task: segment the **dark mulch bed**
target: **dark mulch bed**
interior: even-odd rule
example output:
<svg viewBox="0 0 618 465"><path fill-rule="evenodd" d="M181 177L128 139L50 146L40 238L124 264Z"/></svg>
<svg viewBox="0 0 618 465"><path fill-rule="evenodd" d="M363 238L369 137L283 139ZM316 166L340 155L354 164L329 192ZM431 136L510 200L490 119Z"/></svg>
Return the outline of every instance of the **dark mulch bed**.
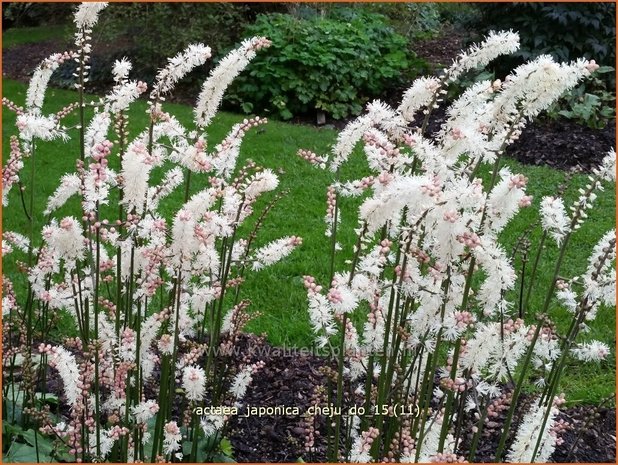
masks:
<svg viewBox="0 0 618 465"><path fill-rule="evenodd" d="M324 359L300 353L295 356L289 351L279 350L252 336L248 336L242 343L247 347L252 347L256 342L261 345L260 355L254 354L252 358L265 361L265 367L253 377L253 381L245 396L238 416L231 418L229 425L230 429L229 436L235 451L234 458L240 462L295 462L300 456L309 461L304 451L305 433L300 416L278 414L264 417L252 416L244 417L248 407L298 407L301 416L312 404L312 397L315 386L324 385L326 381L321 369L333 364ZM317 451L312 454L310 461L315 462L326 461L325 444L317 444Z"/></svg>
<svg viewBox="0 0 618 465"><path fill-rule="evenodd" d="M517 141L507 147L506 153L522 163L530 165L546 165L557 169L588 172L591 168L597 166L610 149L615 147L616 141L616 132L615 121L610 122L604 129L593 129L569 120L547 120L539 119L528 125ZM445 108L440 107L431 115L426 134L434 134L439 130L446 117ZM414 123L420 125L420 119Z"/></svg>
<svg viewBox="0 0 618 465"><path fill-rule="evenodd" d="M260 357L266 364L265 368L253 376L253 381L243 401L245 406L297 406L302 413L310 404L314 387L327 384L326 378L321 372L321 368L334 365L323 358L306 355L295 357L286 356L254 336L247 336L243 343L247 348L256 344L261 345L260 354L268 353L270 349L273 356ZM325 461L325 442L318 436L316 440L317 451L310 457L304 450L304 430L302 418L290 416L243 417L242 409L240 415L230 420L230 437L234 450L234 458L239 462L294 462L301 458L305 461L318 462ZM564 443L556 448L551 460L558 462L585 463L615 463L616 449L616 408L598 408L590 406L577 406L563 409L560 417L573 426L562 435ZM493 462L499 438L498 431L483 437L477 453L476 462ZM517 425L531 399L524 396L520 401L522 407L517 409L513 425ZM322 435L325 430L325 418L320 422ZM595 413L599 415L591 423L587 418Z"/></svg>
<svg viewBox="0 0 618 465"><path fill-rule="evenodd" d="M545 165L561 169L571 169L575 171L588 171L592 167L597 166L610 149L616 146L616 131L615 122L611 121L603 130L592 129L568 120L559 120L533 124L525 129L517 142L507 149L507 153L524 164Z"/></svg>
<svg viewBox="0 0 618 465"><path fill-rule="evenodd" d="M587 406L576 406L566 410L563 414L564 419L572 423L574 428L565 432L562 436L565 443L554 452L552 459L557 462L568 462L572 461L593 463L610 462L615 463L616 459L616 408L609 408L593 409ZM591 415L599 415L592 420L587 419Z"/></svg>
<svg viewBox="0 0 618 465"><path fill-rule="evenodd" d="M305 433L303 413L317 402L312 398L316 387L328 385L325 370L332 370L336 367L335 361L309 354L309 350L291 351L270 346L263 337L246 334L241 336L237 344L238 363L253 363L259 360L265 361L265 366L255 374L239 409L239 414L229 419L225 434L231 441L234 459L238 462L295 462L301 459L307 462L320 463L326 461L326 446L324 437L327 417L316 417L315 450L309 455L304 449ZM561 409L560 417L572 426L560 435L564 442L557 447L551 458L552 462L583 463L615 463L616 451L616 409L584 405ZM499 439L499 429L486 426L477 451L475 462L493 462ZM55 370L48 370L46 392L56 394L60 400L60 414L65 417L70 416L61 380ZM255 415L246 416L248 407L297 407L299 413ZM513 434L533 399L529 396L521 397L511 428ZM176 396L178 405L173 406L173 416L181 421L184 412L182 397ZM144 393L146 398L157 398L157 391L154 386L147 385ZM466 424L465 431L470 431L477 421L468 415L464 420ZM471 441L471 435L461 439L465 455ZM499 425L505 420L504 410L494 421ZM17 383L21 380L19 371L14 378ZM157 372L154 379L160 378ZM44 386L38 386L40 392Z"/></svg>
<svg viewBox="0 0 618 465"><path fill-rule="evenodd" d="M58 39L35 43L31 43L15 45L9 48L2 49L3 76L23 82L28 82L35 68L46 58L52 54L68 50L70 46L63 40Z"/></svg>
<svg viewBox="0 0 618 465"><path fill-rule="evenodd" d="M437 70L451 65L454 59L463 49L471 33L448 25L437 37L413 42L410 48L415 52L418 57L426 60L434 70Z"/></svg>

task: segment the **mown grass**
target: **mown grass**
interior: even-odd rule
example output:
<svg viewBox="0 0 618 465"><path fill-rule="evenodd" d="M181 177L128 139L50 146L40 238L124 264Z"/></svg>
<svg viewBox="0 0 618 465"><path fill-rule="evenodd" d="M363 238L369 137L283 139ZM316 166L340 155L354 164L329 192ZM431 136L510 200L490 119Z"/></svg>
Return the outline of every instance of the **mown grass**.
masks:
<svg viewBox="0 0 618 465"><path fill-rule="evenodd" d="M280 172L280 189L289 191L271 212L259 237L259 245L282 236L295 234L303 237L303 246L281 263L258 273L248 274L241 296L252 300L252 308L261 314L247 326L251 332L264 333L272 344L302 347L310 346L312 341L302 276L310 273L323 283L327 277L329 240L324 234L326 188L332 181L332 174L314 169L295 155L299 147L325 154L336 137L336 130L295 125L273 121L246 135L240 162L251 159L262 166ZM585 271L589 251L601 236L615 225L615 187L609 184L598 199L594 214L574 236L562 273L567 278ZM595 403L615 391L615 358L614 354L602 364L568 366L561 386L570 402ZM523 232L538 220L537 206L542 196L555 194L557 186L564 180L564 173L547 167L525 166L508 158L505 162L514 172L521 172L529 178L528 190L535 198L533 208L525 209L509 226L502 236L502 241L509 251ZM72 139L67 143L56 141L42 145L36 156L36 180L35 203L42 207L51 193L56 189L59 178L64 172L72 172L77 157L76 130L71 129ZM531 299L530 314L538 310L542 303L557 253L555 245L549 243L544 251L535 292ZM359 200L343 200L343 224L340 237L344 252L339 254L337 268L342 269L354 242L354 219ZM586 337L602 340L613 347L615 343L615 311L605 307L599 313ZM10 194L10 204L4 215L3 230L25 231L26 220L21 209L19 196L16 189ZM244 117L221 112L207 132L211 148L223 138L229 128ZM49 89L45 111L55 111L75 100L76 94L71 91ZM342 178L362 176L368 169L357 152L341 171ZM2 94L20 104L24 101L26 85L5 79ZM145 102L140 101L129 111L133 128L144 128L147 119ZM5 110L3 114L3 150L8 155L9 135L15 134L13 113ZM193 115L188 105L168 104L166 109L189 127ZM586 184L586 175L574 175L565 196L567 204L576 198L578 189ZM178 189L162 206L165 215L169 218L182 202L182 193ZM550 312L559 328L565 330L569 321L567 312L555 305ZM4 263L6 274L23 286L23 276L19 277L14 265L14 257ZM55 215L76 214L78 205L74 199ZM205 177L194 176L190 192L196 192L207 184ZM74 114L65 121L68 127L76 125L76 118ZM540 235L537 228L531 238L537 242ZM45 219L40 216L36 218L39 229ZM24 180L29 176L28 165L24 171ZM486 179L488 174L486 169L481 175ZM156 181L161 171L153 175Z"/></svg>
<svg viewBox="0 0 618 465"><path fill-rule="evenodd" d="M62 39L70 36L72 29L72 25L47 25L49 26L27 27L11 28L3 32L2 37L2 48L9 48L13 46L29 43L34 43L54 39Z"/></svg>

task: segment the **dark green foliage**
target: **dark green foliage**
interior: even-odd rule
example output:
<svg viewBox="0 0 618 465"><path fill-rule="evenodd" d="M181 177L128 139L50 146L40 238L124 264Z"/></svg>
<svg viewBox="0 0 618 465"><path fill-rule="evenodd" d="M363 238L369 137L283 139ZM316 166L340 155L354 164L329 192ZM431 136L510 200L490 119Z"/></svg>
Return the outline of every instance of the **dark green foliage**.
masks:
<svg viewBox="0 0 618 465"><path fill-rule="evenodd" d="M26 2L3 2L2 7L2 22L3 30L13 27L20 27L59 24L65 24L72 13L76 3L48 3Z"/></svg>
<svg viewBox="0 0 618 465"><path fill-rule="evenodd" d="M477 5L481 12L479 25L483 30L496 29L512 29L519 32L521 37L521 50L514 55L522 61L544 54L550 54L560 61L567 61L581 57L591 58L604 65L614 65L616 56L615 43L616 34L615 27L615 3L589 3L490 3Z"/></svg>
<svg viewBox="0 0 618 465"><path fill-rule="evenodd" d="M615 118L615 105L616 99L615 92L608 90L606 81L602 79L603 75L610 73L614 74L614 68L607 66L598 69L593 77L581 84L568 95L565 96L552 107L548 111L548 115L552 118L556 119L562 117L574 120L580 124L589 126L591 128L600 129L605 127L611 120Z"/></svg>
<svg viewBox="0 0 618 465"><path fill-rule="evenodd" d="M267 36L272 42L271 48L257 57L249 67L247 72L242 74L228 94L228 102L238 105L246 112L259 111L268 111L284 119L303 114L314 114L316 110L321 110L336 119L358 114L367 101L380 95L387 89L396 88L408 71L419 65L407 49L407 40L391 27L384 16L353 8L336 8L326 17L311 15L310 10L303 10L304 19L287 14L258 15L255 23L246 28L244 36Z"/></svg>
<svg viewBox="0 0 618 465"><path fill-rule="evenodd" d="M615 3L592 3L491 3L478 5L480 14L473 26L479 28L479 32L485 32L491 29L512 29L520 33L521 41L521 49L511 57L498 60L494 63L495 72L500 78L510 69L525 61L543 54L549 54L559 61L568 61L583 57L594 60L603 67L598 71L594 79L588 80L583 84L570 96L564 98L548 113L552 117L565 117L576 120L591 127L603 127L614 116L615 100L616 76L612 67L616 59L616 28Z"/></svg>
<svg viewBox="0 0 618 465"><path fill-rule="evenodd" d="M113 55L129 56L134 65L134 74L144 80L152 80L158 68L165 65L167 58L182 50L191 43L201 42L211 47L214 56L231 47L240 37L240 31L253 14L251 8L245 4L215 3L183 3L157 2L155 3L138 3L116 4L102 12L101 20L102 26L99 30L103 31L102 44L112 43L114 47L109 47ZM191 81L191 77L183 82L195 85L197 80L202 81L206 74L202 67Z"/></svg>
<svg viewBox="0 0 618 465"><path fill-rule="evenodd" d="M436 36L441 30L443 23L443 18L441 17L440 4L436 3L412 3L395 2L391 3L373 3L361 4L361 7L368 11L379 13L385 15L388 19L389 23L394 27L397 32L412 40Z"/></svg>

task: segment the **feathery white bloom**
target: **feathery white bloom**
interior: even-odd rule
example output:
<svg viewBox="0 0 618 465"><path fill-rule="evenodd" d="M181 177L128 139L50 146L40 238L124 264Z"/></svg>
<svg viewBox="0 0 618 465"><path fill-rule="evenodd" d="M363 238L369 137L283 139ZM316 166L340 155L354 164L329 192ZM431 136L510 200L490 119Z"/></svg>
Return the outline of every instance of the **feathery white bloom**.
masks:
<svg viewBox="0 0 618 465"><path fill-rule="evenodd" d="M130 328L127 327L123 332L122 339L119 343L118 353L121 360L129 362L135 362L136 358L136 332Z"/></svg>
<svg viewBox="0 0 618 465"><path fill-rule="evenodd" d="M571 350L572 355L579 360L586 362L596 362L604 360L610 353L610 349L608 345L600 341L596 340L579 344Z"/></svg>
<svg viewBox="0 0 618 465"><path fill-rule="evenodd" d="M156 162L149 156L145 145L140 141L136 141L129 146L122 160L122 165L121 174L123 181L124 203L128 212L134 209L138 214L143 212L146 195L148 191L148 182L150 173Z"/></svg>
<svg viewBox="0 0 618 465"><path fill-rule="evenodd" d="M389 106L381 102L376 100L367 105L367 113L350 122L338 136L337 141L332 150L333 158L330 163L330 169L335 172L348 158L356 145L367 131L375 126L380 126L386 130L394 130L397 126L406 127L405 121Z"/></svg>
<svg viewBox="0 0 618 465"><path fill-rule="evenodd" d="M5 255L12 252L14 247L23 252L27 252L29 247L30 241L27 237L19 233L11 231L4 231L2 235L2 251L3 255Z"/></svg>
<svg viewBox="0 0 618 465"><path fill-rule="evenodd" d="M42 107L44 100L46 90L50 79L54 71L59 67L59 63L63 58L62 54L57 53L52 55L48 58L42 61L40 65L36 69L30 81L26 96L26 108L34 113L38 113Z"/></svg>
<svg viewBox="0 0 618 465"><path fill-rule="evenodd" d="M210 286L194 286L193 289L193 293L191 297L191 308L195 314L202 315L207 305L217 298L216 297L217 292L215 288Z"/></svg>
<svg viewBox="0 0 618 465"><path fill-rule="evenodd" d="M15 300L7 297L3 297L1 305L2 305L2 317L5 317L10 314L11 311L17 307L15 304Z"/></svg>
<svg viewBox="0 0 618 465"><path fill-rule="evenodd" d="M187 399L191 401L199 401L203 399L205 391L206 376L204 370L200 367L194 366L184 367L183 373L182 386L185 391Z"/></svg>
<svg viewBox="0 0 618 465"><path fill-rule="evenodd" d="M249 366L243 368L235 377L230 387L230 391L236 399L242 399L252 381L253 366Z"/></svg>
<svg viewBox="0 0 618 465"><path fill-rule="evenodd" d="M474 45L464 52L460 54L453 65L447 72L448 77L453 81L457 79L463 72L476 68L486 66L489 62L502 55L510 54L518 50L520 45L519 40L519 35L511 31L501 31L499 32L491 31L480 45Z"/></svg>
<svg viewBox="0 0 618 465"><path fill-rule="evenodd" d="M507 461L515 463L530 463L539 437L542 437L539 449L534 461L540 463L547 463L555 449L556 443L556 437L552 434L552 430L558 410L553 404L550 406L551 412L543 429L541 430L546 412L546 408L539 407L538 402L534 402L529 410L525 415L517 431L515 439L507 456Z"/></svg>
<svg viewBox="0 0 618 465"><path fill-rule="evenodd" d="M611 229L604 234L595 245L591 254L588 260L588 265L585 277L591 276L595 271L600 272L606 271L612 267L612 262L616 257L616 250L615 246L616 236L616 229ZM598 264L603 258L604 260L603 266L598 270Z"/></svg>
<svg viewBox="0 0 618 465"><path fill-rule="evenodd" d="M153 132L153 139L156 141L164 137L169 139L174 144L179 143L185 139L187 130L185 128L174 116L167 114L165 120L154 125ZM141 140L145 142L148 136L148 132L144 131L141 136Z"/></svg>
<svg viewBox="0 0 618 465"><path fill-rule="evenodd" d="M279 183L278 177L270 169L266 169L251 177L248 182L248 184L244 191L245 197L251 200L256 198L263 193L275 190Z"/></svg>
<svg viewBox="0 0 618 465"><path fill-rule="evenodd" d="M571 63L556 63L550 55L542 55L533 60L518 67L506 78L501 91L493 102L494 110L494 121L498 124L504 122L513 121L521 115L530 118L537 116L541 111L547 108L567 91L575 87L580 80L590 75L588 61L582 59Z"/></svg>
<svg viewBox="0 0 618 465"><path fill-rule="evenodd" d="M258 270L276 263L290 254L298 245L302 244L301 238L294 236L287 236L274 241L259 249L254 253L252 269L254 270Z"/></svg>
<svg viewBox="0 0 618 465"><path fill-rule="evenodd" d="M20 173L24 166L24 154L21 149L19 141L16 136L10 136L10 155L7 162L2 168L2 204L4 207L8 206L9 197L8 196L12 186L18 183L20 179Z"/></svg>
<svg viewBox="0 0 618 465"><path fill-rule="evenodd" d="M418 447L420 448L419 459L419 463L427 463L432 461L432 457L438 453L443 420L444 420L443 416L439 413L433 415L426 424L426 430L422 442ZM443 452L446 453L453 453L453 448L454 438L449 433L445 441Z"/></svg>
<svg viewBox="0 0 618 465"><path fill-rule="evenodd" d="M476 258L478 263L485 271L487 276L478 293L477 298L483 305L485 315L492 315L499 307L503 299L504 292L513 288L516 280L516 274L504 250L500 245L489 238L483 237L481 240L481 245L472 249L472 252Z"/></svg>
<svg viewBox="0 0 618 465"><path fill-rule="evenodd" d="M369 452L370 447L367 446L364 439L360 436L355 439L354 443L351 448L350 455L350 463L368 463L372 462L372 458Z"/></svg>
<svg viewBox="0 0 618 465"><path fill-rule="evenodd" d="M100 112L95 114L85 132L84 145L85 153L90 155L95 146L106 140L111 120L110 115L106 112Z"/></svg>
<svg viewBox="0 0 618 465"><path fill-rule="evenodd" d="M189 144L186 140L182 140L177 144L175 144L173 150L170 154L169 159L194 172L206 172L212 170L212 162L211 158L204 149L200 150L195 144Z"/></svg>
<svg viewBox="0 0 618 465"><path fill-rule="evenodd" d="M233 80L250 62L256 55L256 51L262 48L270 46L270 41L262 37L254 37L243 41L240 47L232 51L221 60L216 68L213 69L208 79L204 82L194 110L196 124L200 127L206 127L215 115L223 97L225 91Z"/></svg>
<svg viewBox="0 0 618 465"><path fill-rule="evenodd" d="M74 266L74 262L83 258L85 250L85 241L81 224L75 217L66 217L61 220L60 225L54 218L49 225L45 227L43 231L43 236L50 249L56 258L65 260L69 267Z"/></svg>
<svg viewBox="0 0 618 465"><path fill-rule="evenodd" d="M168 334L164 334L159 340L157 343L157 346L160 351L163 355L172 355L174 342L172 337Z"/></svg>
<svg viewBox="0 0 618 465"><path fill-rule="evenodd" d="M239 308L239 306L235 306L235 307L228 311L224 317L221 326L221 334L227 334L235 331L239 328L236 327Z"/></svg>
<svg viewBox="0 0 618 465"><path fill-rule="evenodd" d="M556 242L559 245L570 228L570 220L568 216L562 199L548 196L542 198L540 211L541 217L542 227Z"/></svg>
<svg viewBox="0 0 618 465"><path fill-rule="evenodd" d="M151 347L152 343L155 339L162 324L161 319L154 315L151 315L142 322L140 330L140 351L139 358L143 379L148 380L152 375L154 369L153 354Z"/></svg>
<svg viewBox="0 0 618 465"><path fill-rule="evenodd" d="M586 319L591 322L596 316L597 310L601 304L611 306L615 306L616 302L616 272L615 268L616 250L616 232L612 229L606 233L596 244L588 261L588 266L586 271L582 277L584 288L584 294L589 310L586 315Z"/></svg>
<svg viewBox="0 0 618 465"><path fill-rule="evenodd" d="M52 350L51 354L48 359L48 363L52 366L56 368L62 380L64 388L65 395L70 406L74 406L80 395L81 390L78 388L77 383L79 376L79 369L74 355L69 352L61 346L55 346Z"/></svg>
<svg viewBox="0 0 618 465"><path fill-rule="evenodd" d="M200 424L203 431L204 431L205 437L209 437L218 431L224 426L225 422L225 417L222 415L209 415L201 417Z"/></svg>
<svg viewBox="0 0 618 465"><path fill-rule="evenodd" d="M105 457L110 453L116 440L112 435L112 428L108 429L102 429L99 436L98 445L97 444L97 435L93 434L89 436L89 448L90 454L94 457L96 457L98 462L104 462ZM97 455L97 448L100 453Z"/></svg>
<svg viewBox="0 0 618 465"><path fill-rule="evenodd" d="M330 336L336 332L336 330L333 311L328 301L324 295L317 293L310 292L308 295L308 307L310 319L313 331L317 334L324 332L326 336ZM321 337L318 341L320 347L323 347L327 341Z"/></svg>
<svg viewBox="0 0 618 465"><path fill-rule="evenodd" d="M600 166L593 170L600 178L600 179L611 182L615 182L616 178L616 154L615 149L612 148L603 159Z"/></svg>
<svg viewBox="0 0 618 465"><path fill-rule="evenodd" d="M535 367L540 368L538 367L546 366L557 359L560 356L561 352L559 341L555 338L551 337L547 334L542 333L538 339L534 347L534 357L533 362Z"/></svg>
<svg viewBox="0 0 618 465"><path fill-rule="evenodd" d="M354 276L351 284L351 288L354 293L360 301L365 301L369 302L373 299L376 294L378 290L379 283L375 279L371 279L366 275L358 271Z"/></svg>
<svg viewBox="0 0 618 465"><path fill-rule="evenodd" d="M490 81L480 81L471 86L448 108L448 118L437 135L439 139L444 157L451 163L456 162L465 152L470 157L486 163L493 163L500 148L501 141L500 137L491 137L489 129L492 125L490 109L491 105L489 101L494 92L494 87Z"/></svg>
<svg viewBox="0 0 618 465"><path fill-rule="evenodd" d="M566 289L561 289L556 292L556 296L560 302L566 309L572 313L576 311L578 303L577 300L577 294L573 290L569 288L564 288Z"/></svg>
<svg viewBox="0 0 618 465"><path fill-rule="evenodd" d="M54 116L45 116L33 113L25 113L18 116L16 125L19 130L19 134L21 139L28 142L34 138L40 139L45 141L49 141L58 138L67 138L66 133L60 129Z"/></svg>
<svg viewBox="0 0 618 465"><path fill-rule="evenodd" d="M217 234L224 236L229 236L232 232L230 226L237 222L241 222L244 218L243 209L245 203L239 191L233 186L227 186L224 188L223 203L221 210L221 214L224 224L220 225L221 228Z"/></svg>
<svg viewBox="0 0 618 465"><path fill-rule="evenodd" d="M193 263L196 274L218 274L220 267L220 257L214 243L214 236L209 236L212 238L212 242L201 247L198 252Z"/></svg>
<svg viewBox="0 0 618 465"><path fill-rule="evenodd" d="M495 384L491 384L485 381L480 380L476 386L476 390L480 395L487 396L492 399L497 397L501 395L501 389Z"/></svg>
<svg viewBox="0 0 618 465"><path fill-rule="evenodd" d="M331 306L336 314L347 313L354 311L358 306L359 302L357 297L353 291L344 281L344 279L334 279L337 280L337 284L330 290L329 294L331 297Z"/></svg>
<svg viewBox="0 0 618 465"><path fill-rule="evenodd" d="M183 208L177 213L172 226L172 243L170 249L172 253L174 264L178 264L183 263L185 267L190 267L189 261L198 250L200 246L200 242L195 234L196 220L192 214Z"/></svg>
<svg viewBox="0 0 618 465"><path fill-rule="evenodd" d="M106 109L113 114L117 114L126 110L140 95L140 89L135 81L128 81L116 86L111 93L106 96Z"/></svg>
<svg viewBox="0 0 618 465"><path fill-rule="evenodd" d="M481 323L477 327L473 338L469 339L466 346L466 351L462 354L460 363L462 367L469 368L475 372L479 371L489 364L493 354L499 352L500 348L500 328L498 323Z"/></svg>
<svg viewBox="0 0 618 465"><path fill-rule="evenodd" d="M527 337L529 328L522 324L519 328L503 334L500 323L481 323L477 325L475 335L468 340L465 353L461 357L460 363L461 367L470 369L474 372L488 374L487 380L494 380L501 381L505 379L510 369L511 374L523 356L530 343Z"/></svg>
<svg viewBox="0 0 618 465"><path fill-rule="evenodd" d="M159 98L164 94L172 90L175 84L196 67L204 64L207 59L211 57L211 48L199 43L197 44L190 44L184 51L169 59L166 67L159 70L156 77L156 81L151 92L151 98Z"/></svg>
<svg viewBox="0 0 618 465"><path fill-rule="evenodd" d="M81 185L81 179L75 174L65 174L61 179L60 185L53 194L49 197L46 209L43 213L47 215L53 211L63 206L69 198L79 192Z"/></svg>
<svg viewBox="0 0 618 465"><path fill-rule="evenodd" d="M527 179L521 175L512 175L508 168L504 168L500 170L501 180L497 183L489 194L487 200L487 227L488 231L495 234L501 231L515 215L520 208L519 203L525 194L525 187Z"/></svg>
<svg viewBox="0 0 618 465"><path fill-rule="evenodd" d="M109 4L106 2L82 2L76 10L74 17L74 21L78 29L86 28L87 29L92 28L97 22L99 13Z"/></svg>
<svg viewBox="0 0 618 465"><path fill-rule="evenodd" d="M213 169L217 175L227 179L234 171L239 154L241 145L247 130L267 121L256 117L255 120L250 121L246 119L242 122L234 125L223 141L215 147L215 152L211 160Z"/></svg>
<svg viewBox="0 0 618 465"><path fill-rule="evenodd" d="M416 112L430 103L436 94L440 87L440 80L434 77L422 77L415 80L412 85L403 95L401 103L398 110L406 121L413 121Z"/></svg>
<svg viewBox="0 0 618 465"><path fill-rule="evenodd" d="M182 435L176 421L170 421L164 425L163 432L164 430L164 441L163 439L164 453L166 454L170 454L180 449L181 447Z"/></svg>
<svg viewBox="0 0 618 465"><path fill-rule="evenodd" d="M471 125L474 122L469 118L484 118L483 111L487 109L487 101L493 93L492 82L485 80L475 83L466 89L448 109L447 111L449 118L446 123L449 128L454 128L461 125L464 121ZM457 125L456 122L461 123Z"/></svg>
<svg viewBox="0 0 618 465"><path fill-rule="evenodd" d="M177 187L181 185L184 180L184 176L181 167L174 167L166 173L164 177L158 186L148 188L148 204L153 211L158 209L160 201L173 192Z"/></svg>
<svg viewBox="0 0 618 465"><path fill-rule="evenodd" d="M200 220L214 204L217 198L217 189L213 188L209 188L203 190L198 193L193 195L183 207L183 209L189 213L193 217Z"/></svg>
<svg viewBox="0 0 618 465"><path fill-rule="evenodd" d="M114 81L119 82L128 79L129 74L132 68L132 64L127 58L123 57L123 58L114 62L112 73L114 77Z"/></svg>
<svg viewBox="0 0 618 465"><path fill-rule="evenodd" d="M156 401L152 400L148 400L131 407L131 412L134 416L137 423L146 423L159 411L159 407Z"/></svg>
<svg viewBox="0 0 618 465"><path fill-rule="evenodd" d="M429 183L426 178L418 176L402 177L396 179L378 194L365 200L359 210L359 217L367 223L367 232L371 234L376 231L390 220L406 206L407 206L414 212L420 211L424 206L428 206L434 202L423 195L422 186Z"/></svg>
<svg viewBox="0 0 618 465"><path fill-rule="evenodd" d="M380 352L383 348L385 332L385 320L382 311L378 310L374 312L374 320L365 322L363 334L363 342L366 349L371 352Z"/></svg>

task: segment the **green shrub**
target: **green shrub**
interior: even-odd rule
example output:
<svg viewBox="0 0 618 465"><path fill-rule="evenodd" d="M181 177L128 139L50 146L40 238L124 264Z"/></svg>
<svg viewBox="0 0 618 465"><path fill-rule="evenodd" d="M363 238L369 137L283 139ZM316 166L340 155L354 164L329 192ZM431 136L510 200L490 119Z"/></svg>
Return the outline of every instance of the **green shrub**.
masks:
<svg viewBox="0 0 618 465"><path fill-rule="evenodd" d="M259 15L254 24L246 28L245 36L267 36L273 43L268 53L257 57L250 66L247 73L239 77L228 95L228 102L238 105L246 112L259 111L269 111L285 120L301 114L313 114L316 110L325 112L334 118L339 119L358 114L368 100L381 95L387 89L396 87L405 73L420 63L407 49L407 40L389 26L384 16L356 9L338 7L328 18L317 15L301 18L286 14Z"/></svg>
<svg viewBox="0 0 618 465"><path fill-rule="evenodd" d="M67 15L71 13L75 5L72 3L60 3L46 4L34 2L3 2L2 9L2 15L3 29L5 30L11 27L30 27L34 26L62 24L66 23Z"/></svg>
<svg viewBox="0 0 618 465"><path fill-rule="evenodd" d="M615 4L592 2L590 3L515 3L499 4L495 3L479 4L480 13L480 26L482 30L510 28L519 32L521 39L521 49L513 55L523 61L543 54L549 54L559 61L567 61L581 57L591 58L604 65L613 65L616 57L615 42L616 35L615 24Z"/></svg>
<svg viewBox="0 0 618 465"><path fill-rule="evenodd" d="M603 67L597 73L595 79L588 80L577 88L571 96L563 98L548 113L551 118L565 117L595 128L603 127L614 117L616 78L613 67L616 59L616 28L615 3L518 3L502 4L490 3L477 5L480 14L473 26L484 32L491 29L512 29L519 32L521 39L521 48L512 58L497 60L494 69L499 77L514 66L542 54L550 54L558 61L567 61L582 57L594 60Z"/></svg>
<svg viewBox="0 0 618 465"><path fill-rule="evenodd" d="M577 121L578 123L594 129L600 129L605 127L611 120L615 119L615 111L616 97L615 92L608 91L606 83L602 78L603 75L614 72L614 68L606 66L599 68L593 77L576 87L569 95L565 96L561 99L548 110L548 116L553 119L557 119L561 117Z"/></svg>
<svg viewBox="0 0 618 465"><path fill-rule="evenodd" d="M433 37L437 35L440 31L443 23L440 12L440 7L438 3L407 3L396 2L392 3L373 3L363 4L362 7L368 10L385 15L396 31L411 40Z"/></svg>
<svg viewBox="0 0 618 465"><path fill-rule="evenodd" d="M109 42L114 45L109 48L114 57L123 56L130 56L134 66L135 74L149 81L153 79L157 69L164 64L167 58L178 50L184 49L189 43L201 42L211 47L214 56L230 48L239 40L242 29L252 16L250 7L245 4L215 3L184 3L157 2L142 4L138 3L120 4L103 12L101 20L103 24L103 42ZM188 86L196 84L189 76ZM200 69L200 75L202 81L204 76L204 69Z"/></svg>

